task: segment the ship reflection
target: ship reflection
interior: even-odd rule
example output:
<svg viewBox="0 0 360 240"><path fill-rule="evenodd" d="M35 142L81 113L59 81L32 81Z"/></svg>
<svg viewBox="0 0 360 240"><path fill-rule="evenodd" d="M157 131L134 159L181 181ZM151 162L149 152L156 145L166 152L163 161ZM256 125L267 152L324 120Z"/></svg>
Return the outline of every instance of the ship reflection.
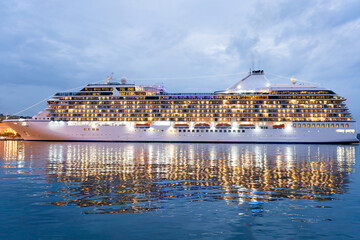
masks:
<svg viewBox="0 0 360 240"><path fill-rule="evenodd" d="M14 161L16 156L18 162L24 162L24 152L28 147L31 151L31 155L40 155L37 151L47 151L46 170L47 180L50 186L46 194L47 204L86 207L85 213L98 213L145 212L165 208L173 200L188 202L203 201L225 201L229 204L253 203L273 201L290 198L295 199L332 200L345 191L355 158L355 145L287 145L265 144L196 144L124 143L19 143L9 142L4 147L3 160Z"/></svg>

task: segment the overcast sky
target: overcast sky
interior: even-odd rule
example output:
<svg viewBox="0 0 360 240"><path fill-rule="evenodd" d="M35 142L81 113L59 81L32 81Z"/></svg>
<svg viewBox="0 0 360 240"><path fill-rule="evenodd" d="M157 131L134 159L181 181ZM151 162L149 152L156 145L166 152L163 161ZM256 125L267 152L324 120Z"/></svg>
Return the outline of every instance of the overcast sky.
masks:
<svg viewBox="0 0 360 240"><path fill-rule="evenodd" d="M339 94L348 98L347 103L356 119L360 122L360 79L360 1L314 1L286 1L194 0L134 1L104 0L100 1L82 0L71 1L61 0L0 0L0 81L1 85L0 106L0 113L13 114L58 92L101 80L114 71L114 78L126 77L130 81L134 80L139 84L154 84L163 83L169 92L210 92L227 88L246 75L250 67L263 69L272 82L283 83L289 81L276 75L288 77L295 76L300 80L315 83L333 90ZM23 113L27 115L33 115L46 106L45 102Z"/></svg>

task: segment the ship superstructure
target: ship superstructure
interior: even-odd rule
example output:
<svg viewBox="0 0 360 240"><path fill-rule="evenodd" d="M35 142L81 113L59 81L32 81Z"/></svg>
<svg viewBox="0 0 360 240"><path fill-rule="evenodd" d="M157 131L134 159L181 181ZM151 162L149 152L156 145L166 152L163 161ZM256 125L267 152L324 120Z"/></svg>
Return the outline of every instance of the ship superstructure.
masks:
<svg viewBox="0 0 360 240"><path fill-rule="evenodd" d="M285 85L271 85L262 70L252 71L244 78L234 85L225 90L212 93L168 93L163 86L153 85L140 86L128 83L124 80L118 83L109 81L102 84L90 84L76 92L63 92L55 94L48 102L48 108L28 121L8 121L7 123L28 140L133 141L208 142L357 142L355 131L355 122L344 102L345 98L339 96L331 90L314 86L299 85L293 78L293 84Z"/></svg>

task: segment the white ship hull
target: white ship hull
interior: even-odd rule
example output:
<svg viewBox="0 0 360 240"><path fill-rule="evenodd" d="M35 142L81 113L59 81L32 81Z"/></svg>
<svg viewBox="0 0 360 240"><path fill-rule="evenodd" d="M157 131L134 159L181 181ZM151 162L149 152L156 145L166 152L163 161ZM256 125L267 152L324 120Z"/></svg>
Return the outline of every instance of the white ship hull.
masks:
<svg viewBox="0 0 360 240"><path fill-rule="evenodd" d="M355 122L347 122L349 128L336 128L316 127L294 128L292 124L288 124L285 128L281 129L272 129L274 128L262 129L258 127L254 129L242 129L237 127L233 127L228 129L218 129L213 126L206 129L197 129L192 127L186 128L175 128L169 123L156 122L152 124L150 128L141 128L135 127L133 123L95 122L75 122L41 121L27 120L25 121L5 121L6 124L20 134L24 140L61 141L122 141L129 142L133 141L140 142L236 142L243 143L247 142L302 143L352 143L357 142L355 127ZM332 124L344 124L344 122L332 122Z"/></svg>

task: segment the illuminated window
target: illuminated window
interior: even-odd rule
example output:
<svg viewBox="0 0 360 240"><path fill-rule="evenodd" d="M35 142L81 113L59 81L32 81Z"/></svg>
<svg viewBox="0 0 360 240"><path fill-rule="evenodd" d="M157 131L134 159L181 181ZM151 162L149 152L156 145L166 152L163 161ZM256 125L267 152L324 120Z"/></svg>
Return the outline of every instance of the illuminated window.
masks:
<svg viewBox="0 0 360 240"><path fill-rule="evenodd" d="M346 124L345 127L348 128L349 128L349 124Z"/></svg>
<svg viewBox="0 0 360 240"><path fill-rule="evenodd" d="M301 128L301 124L298 124L298 127Z"/></svg>
<svg viewBox="0 0 360 240"><path fill-rule="evenodd" d="M339 124L336 124L336 128L339 128Z"/></svg>
<svg viewBox="0 0 360 240"><path fill-rule="evenodd" d="M306 124L303 124L303 128L307 127L306 126Z"/></svg>
<svg viewBox="0 0 360 240"><path fill-rule="evenodd" d="M315 124L312 124L312 127L315 128Z"/></svg>
<svg viewBox="0 0 360 240"><path fill-rule="evenodd" d="M296 128L296 124L293 124L293 127Z"/></svg>
<svg viewBox="0 0 360 240"><path fill-rule="evenodd" d="M334 128L334 124L331 124L331 128Z"/></svg>
<svg viewBox="0 0 360 240"><path fill-rule="evenodd" d="M317 124L317 128L321 127L320 126L320 124Z"/></svg>
<svg viewBox="0 0 360 240"><path fill-rule="evenodd" d="M322 124L321 127L324 128L325 126L325 124Z"/></svg>
<svg viewBox="0 0 360 240"><path fill-rule="evenodd" d="M344 128L344 124L341 124L341 128Z"/></svg>

